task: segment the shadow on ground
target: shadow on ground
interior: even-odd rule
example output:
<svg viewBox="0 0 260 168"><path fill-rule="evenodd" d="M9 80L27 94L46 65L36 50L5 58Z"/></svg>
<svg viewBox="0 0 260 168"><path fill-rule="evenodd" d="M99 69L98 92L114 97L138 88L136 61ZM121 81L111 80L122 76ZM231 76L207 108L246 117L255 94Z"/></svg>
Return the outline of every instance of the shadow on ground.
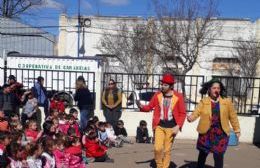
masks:
<svg viewBox="0 0 260 168"><path fill-rule="evenodd" d="M185 159L185 164L180 166L180 167L177 167L179 168L196 168L197 162L193 161L186 161ZM150 163L150 167L152 168L156 168L156 164L154 159L151 159L151 160L136 162L136 164L139 164ZM176 164L173 162L171 162L169 168L177 168ZM205 168L214 168L214 167L207 165L205 165Z"/></svg>
<svg viewBox="0 0 260 168"><path fill-rule="evenodd" d="M196 168L197 162L195 161L189 161L185 160L184 162L186 163L178 168ZM205 168L214 168L214 167L207 165L205 165Z"/></svg>
<svg viewBox="0 0 260 168"><path fill-rule="evenodd" d="M156 168L157 167L154 159L151 159L151 160L136 162L136 164L150 163L150 167L152 168ZM169 168L176 168L177 166L174 162L170 162L170 164Z"/></svg>

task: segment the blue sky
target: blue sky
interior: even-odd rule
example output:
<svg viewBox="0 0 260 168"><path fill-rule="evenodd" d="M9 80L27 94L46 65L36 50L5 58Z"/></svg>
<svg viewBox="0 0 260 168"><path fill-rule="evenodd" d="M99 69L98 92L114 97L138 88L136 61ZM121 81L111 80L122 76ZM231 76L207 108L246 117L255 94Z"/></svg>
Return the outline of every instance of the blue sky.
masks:
<svg viewBox="0 0 260 168"><path fill-rule="evenodd" d="M141 16L145 17L154 15L154 11L151 6L151 0L81 0L81 13L84 15L95 15L99 13L100 15L126 16ZM23 17L24 21L34 26L48 26L46 25L57 26L58 24L59 14L66 10L69 16L77 15L78 5L78 0L45 0L46 4L33 10L33 15L27 15ZM260 0L220 0L218 9L220 13L220 17L233 18L249 18L253 21L260 18ZM55 28L45 30L57 34L59 29Z"/></svg>

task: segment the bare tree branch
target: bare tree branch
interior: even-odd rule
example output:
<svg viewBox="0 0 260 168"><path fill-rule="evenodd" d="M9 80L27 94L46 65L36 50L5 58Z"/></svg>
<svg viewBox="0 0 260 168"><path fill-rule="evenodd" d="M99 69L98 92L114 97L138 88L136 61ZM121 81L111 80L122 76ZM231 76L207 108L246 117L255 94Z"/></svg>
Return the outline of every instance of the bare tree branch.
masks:
<svg viewBox="0 0 260 168"><path fill-rule="evenodd" d="M212 18L217 16L218 14L216 7L216 1L212 0L205 1L201 0L153 0L153 3L156 10L157 15L159 22L157 37L156 43L157 42L155 51L163 63L168 65L165 67L172 67L174 74L184 75L191 70L193 66L196 62L199 55L200 50L204 47L213 42L213 38L220 32L221 26Z"/></svg>
<svg viewBox="0 0 260 168"><path fill-rule="evenodd" d="M123 66L125 72L132 73L148 73L151 68L152 72L154 68L154 63L152 63L154 59L154 54L150 47L154 44L154 37L152 33L152 27L147 24L137 24L130 30L126 23L122 23L119 30L117 34L110 34L106 33L101 40L99 47L102 53L115 55L115 57ZM151 67L146 66L150 65Z"/></svg>
<svg viewBox="0 0 260 168"><path fill-rule="evenodd" d="M0 16L10 18L16 17L22 14L26 11L27 11L34 6L41 5L43 1L44 0L2 0L0 3Z"/></svg>
<svg viewBox="0 0 260 168"><path fill-rule="evenodd" d="M232 53L233 57L238 59L239 60L240 76L247 77L254 77L256 76L257 68L257 63L259 62L260 58L260 42L256 41L252 36L249 40L244 40L240 38L237 40L233 42L235 47L234 51Z"/></svg>

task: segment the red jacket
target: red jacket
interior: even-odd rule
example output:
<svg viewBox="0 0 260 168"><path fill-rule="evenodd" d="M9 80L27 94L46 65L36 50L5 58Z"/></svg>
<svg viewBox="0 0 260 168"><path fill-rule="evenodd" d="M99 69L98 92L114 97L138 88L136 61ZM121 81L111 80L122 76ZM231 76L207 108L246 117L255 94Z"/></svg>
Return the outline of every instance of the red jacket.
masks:
<svg viewBox="0 0 260 168"><path fill-rule="evenodd" d="M69 153L73 155L81 155L82 154L82 150L81 145L77 146L71 146L66 149L65 150L66 153Z"/></svg>
<svg viewBox="0 0 260 168"><path fill-rule="evenodd" d="M94 140L91 140L87 138L86 139L85 145L86 149L86 156L89 157L100 157L105 155L107 150L107 147L103 146L104 145L99 145L99 143Z"/></svg>
<svg viewBox="0 0 260 168"><path fill-rule="evenodd" d="M184 100L182 94L178 93L179 92L174 91L173 100L173 104L172 108L173 114L172 114L178 126L179 124L180 128L182 127L186 117L186 110ZM141 111L146 112L150 112L148 111L154 110L153 115L153 121L152 125L154 130L156 128L160 121L160 117L161 107L160 107L163 96L162 92L158 92L153 96L148 105L143 106L141 109Z"/></svg>
<svg viewBox="0 0 260 168"><path fill-rule="evenodd" d="M76 136L79 137L81 136L81 133L80 132L78 123L75 122L73 125L71 125L68 123L63 124L59 124L58 129L59 127L59 131L65 134L67 134L69 128L71 127L75 129Z"/></svg>
<svg viewBox="0 0 260 168"><path fill-rule="evenodd" d="M28 137L32 138L34 142L37 141L37 137L39 133L39 132L33 130L27 129L25 132L26 137L28 138Z"/></svg>
<svg viewBox="0 0 260 168"><path fill-rule="evenodd" d="M50 104L50 108L53 109L55 109L59 112L65 112L65 107L64 102L61 101L51 100Z"/></svg>

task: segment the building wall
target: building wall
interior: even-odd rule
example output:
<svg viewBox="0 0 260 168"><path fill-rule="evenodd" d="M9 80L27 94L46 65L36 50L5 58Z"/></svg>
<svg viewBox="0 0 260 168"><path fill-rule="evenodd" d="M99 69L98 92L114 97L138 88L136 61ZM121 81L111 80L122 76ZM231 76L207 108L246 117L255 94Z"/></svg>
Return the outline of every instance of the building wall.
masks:
<svg viewBox="0 0 260 168"><path fill-rule="evenodd" d="M226 73L222 71L213 71L213 62L212 62L215 57L222 57L227 58L232 57L232 52L234 48L234 44L232 40L237 40L239 37L245 40L252 36L256 36L260 40L260 21L252 22L247 19L216 19L215 21L216 25L221 25L222 29L215 39L212 43L205 47L200 51L200 55L197 62L194 66L192 70L187 74L192 75L197 75L202 74L210 77L212 75L222 75ZM127 23L130 27L138 22L148 22L142 18L138 17L100 17L88 16L91 20L91 27L86 29L85 45L86 55L90 56L91 55L102 54L98 47L103 33L117 33L114 29L118 29L121 22ZM58 49L59 50L58 55L64 55L77 56L77 27L61 27L60 29ZM60 20L60 26L77 26L77 18L70 18L65 15L61 15ZM79 40L81 40L80 47L82 43L82 32Z"/></svg>
<svg viewBox="0 0 260 168"><path fill-rule="evenodd" d="M6 18L1 18L0 16L0 26L1 24L0 31L0 56L4 55L3 54L3 49L7 53L11 51L15 51L21 53L21 54L40 55L54 55L54 52L55 40L54 36L48 33L36 28L33 28L28 25L21 23L17 21Z"/></svg>
<svg viewBox="0 0 260 168"><path fill-rule="evenodd" d="M223 19L219 21L222 26L222 29L219 35L215 38L214 42L210 44L201 50L200 55L199 59L198 57L198 62L194 67L190 74L203 74L207 76L216 75L227 75L227 72L219 71L213 71L213 62L214 58L218 57L219 58L230 58L232 57L232 53L234 50L234 44L232 40L236 40L239 38L241 38L245 40L252 36L254 37L256 34L256 23L252 22L248 20L237 20Z"/></svg>
<svg viewBox="0 0 260 168"><path fill-rule="evenodd" d="M134 17L135 18L115 17L102 17L88 16L90 17L86 17L91 19L91 25L89 28L85 28L85 44L84 46L86 51L85 55L89 56L93 56L97 54L102 54L100 50L99 49L99 43L101 38L103 34L109 33L113 34L118 32L113 30L118 29L119 29L120 23L124 22L130 25L131 27L131 24L135 24L137 22L143 22L143 19L138 18ZM59 35L58 51L58 55L69 55L77 58L78 36L78 32L77 34L78 29L77 27L78 23L78 19L77 17L71 18L67 16L63 13L60 17L60 21L59 22L60 26ZM82 45L83 33L80 33L80 46Z"/></svg>

